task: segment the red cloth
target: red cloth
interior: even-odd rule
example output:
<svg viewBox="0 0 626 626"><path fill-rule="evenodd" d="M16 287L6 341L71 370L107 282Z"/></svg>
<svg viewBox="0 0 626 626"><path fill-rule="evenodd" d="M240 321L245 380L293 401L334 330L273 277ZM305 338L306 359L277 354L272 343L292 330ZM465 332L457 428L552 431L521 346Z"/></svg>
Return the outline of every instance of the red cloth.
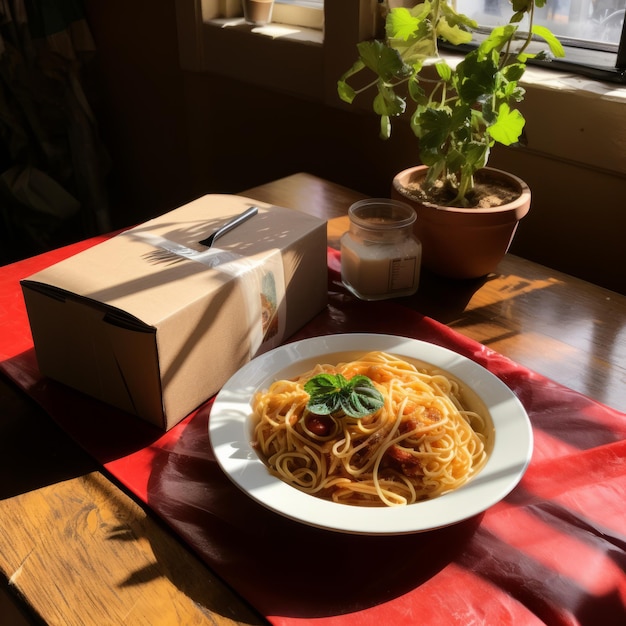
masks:
<svg viewBox="0 0 626 626"><path fill-rule="evenodd" d="M93 239L0 269L0 368L43 407L54 419L124 485L167 522L210 567L275 624L293 626L311 622L342 625L418 624L425 626L487 624L614 625L626 623L626 415L538 375L449 328L394 302L363 303L349 296L339 285L337 254L329 250L329 307L290 340L339 332L383 332L421 339L448 347L480 363L504 381L523 402L533 425L535 447L531 464L519 486L506 499L482 515L451 527L417 535L393 537L359 537L310 528L265 510L234 487L217 466L207 437L211 400L165 435L147 424L42 377L38 371L18 280L93 243Z"/></svg>

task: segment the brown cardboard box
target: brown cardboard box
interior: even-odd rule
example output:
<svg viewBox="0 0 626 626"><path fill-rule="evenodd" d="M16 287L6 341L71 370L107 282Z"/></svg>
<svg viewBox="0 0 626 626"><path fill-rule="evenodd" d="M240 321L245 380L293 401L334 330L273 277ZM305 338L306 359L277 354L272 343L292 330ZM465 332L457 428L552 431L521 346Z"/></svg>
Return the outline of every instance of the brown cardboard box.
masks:
<svg viewBox="0 0 626 626"><path fill-rule="evenodd" d="M295 210L271 206L238 196L217 194L206 196L119 235L23 280L22 286L41 373L144 419L167 430L216 392L235 371L255 355L272 348L300 328L327 304L326 222ZM216 241L211 250L197 244L226 220L254 204L260 212Z"/></svg>

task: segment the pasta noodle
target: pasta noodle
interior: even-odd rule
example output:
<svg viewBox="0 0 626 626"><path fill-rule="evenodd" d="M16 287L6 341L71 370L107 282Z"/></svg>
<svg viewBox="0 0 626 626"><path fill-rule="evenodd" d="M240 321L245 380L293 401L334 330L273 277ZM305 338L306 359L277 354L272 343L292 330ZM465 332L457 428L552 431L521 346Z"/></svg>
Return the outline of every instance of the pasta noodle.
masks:
<svg viewBox="0 0 626 626"><path fill-rule="evenodd" d="M293 380L278 380L256 395L253 402L254 446L272 473L301 491L340 503L365 506L402 506L444 494L464 484L485 465L491 440L490 419L463 406L458 382L443 373L421 371L408 362L383 352L370 352L357 360L335 365L318 365ZM313 414L307 409L308 393L303 389L306 382L319 373L342 374L347 380L358 374L367 376L384 397L384 406L373 414L360 418L333 415L321 416Z"/></svg>

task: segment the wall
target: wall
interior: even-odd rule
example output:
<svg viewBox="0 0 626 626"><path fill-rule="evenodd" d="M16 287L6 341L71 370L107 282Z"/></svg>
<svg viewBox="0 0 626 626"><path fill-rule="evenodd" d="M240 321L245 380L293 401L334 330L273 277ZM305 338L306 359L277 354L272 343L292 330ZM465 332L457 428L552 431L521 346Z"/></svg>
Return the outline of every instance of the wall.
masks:
<svg viewBox="0 0 626 626"><path fill-rule="evenodd" d="M390 142L378 140L378 121L373 116L259 88L248 83L214 75L180 71L178 64L174 0L123 2L119 0L87 0L89 17L100 55L102 79L105 90L100 113L115 167L112 191L116 199L115 216L118 224L134 223L208 192L235 192L299 171L308 171L371 195L387 195L393 173L414 163L414 141L407 128L396 127ZM575 158L555 158L548 146L551 138L533 136L533 122L558 128L564 113L558 108L544 110L527 99L524 112L528 118L529 147L523 150L495 149L491 165L512 171L527 181L533 192L532 212L520 225L511 252L625 293L626 246L621 242L626 229L626 212L622 207L626 193L626 163L612 171L604 163L585 165ZM573 148L563 147L563 153L590 152L602 155L597 132L588 132L590 121L582 111L579 136L567 138ZM568 116L577 116L576 111L566 108Z"/></svg>
<svg viewBox="0 0 626 626"><path fill-rule="evenodd" d="M189 153L184 92L184 76L179 67L175 8L173 0L85 0L86 15L97 47L97 62L99 73L98 98L93 107L101 125L101 136L111 156L112 170L109 181L114 226L125 226L166 211L190 199Z"/></svg>

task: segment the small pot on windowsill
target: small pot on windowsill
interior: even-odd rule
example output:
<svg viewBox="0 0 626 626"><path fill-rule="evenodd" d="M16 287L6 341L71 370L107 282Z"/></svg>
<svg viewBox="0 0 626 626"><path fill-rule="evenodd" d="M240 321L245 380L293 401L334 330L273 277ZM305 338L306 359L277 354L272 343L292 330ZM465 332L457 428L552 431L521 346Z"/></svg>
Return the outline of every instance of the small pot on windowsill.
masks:
<svg viewBox="0 0 626 626"><path fill-rule="evenodd" d="M242 0L244 16L245 21L249 24L257 26L265 25L271 23L274 3L274 0Z"/></svg>
<svg viewBox="0 0 626 626"><path fill-rule="evenodd" d="M527 184L519 178L507 172L488 167L476 172L476 184L487 183L494 187L503 184L515 191L516 198L500 206L464 208L446 206L420 201L411 190L411 186L418 186L426 174L427 166L417 166L400 172L393 178L391 197L409 203L417 211L417 219L414 225L414 233L422 245L422 266L439 275L457 279L479 278L493 272L508 250L520 220L529 212L532 194Z"/></svg>

